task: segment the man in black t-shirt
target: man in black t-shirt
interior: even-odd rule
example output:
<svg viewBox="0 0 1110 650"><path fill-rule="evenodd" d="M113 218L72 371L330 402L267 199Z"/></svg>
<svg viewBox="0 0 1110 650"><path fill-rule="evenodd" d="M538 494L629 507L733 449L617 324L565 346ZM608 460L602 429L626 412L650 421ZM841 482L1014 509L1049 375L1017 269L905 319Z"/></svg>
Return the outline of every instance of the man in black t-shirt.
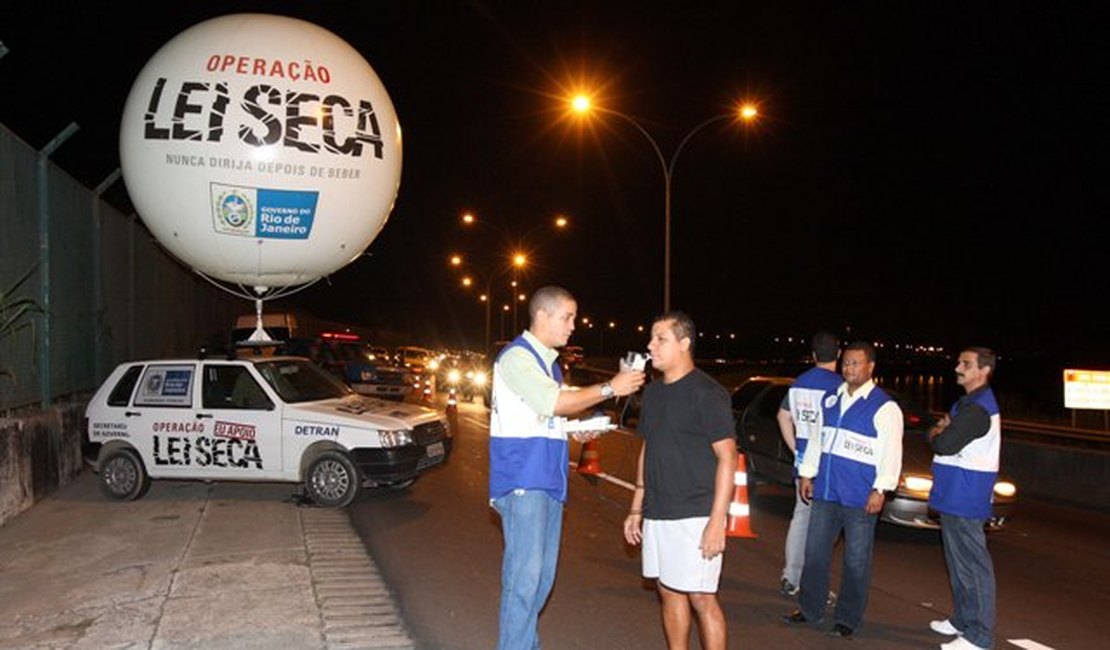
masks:
<svg viewBox="0 0 1110 650"><path fill-rule="evenodd" d="M692 621L691 608L696 616L702 647L708 650L723 650L727 645L726 623L716 595L726 539L727 517L737 463L734 427L727 390L693 364L694 323L682 312L668 312L654 321L649 346L653 366L663 377L645 388L638 427L643 443L638 462L636 486L629 515L624 522L625 539L633 545L643 542L643 577L657 579L664 629L669 648L686 647Z"/></svg>

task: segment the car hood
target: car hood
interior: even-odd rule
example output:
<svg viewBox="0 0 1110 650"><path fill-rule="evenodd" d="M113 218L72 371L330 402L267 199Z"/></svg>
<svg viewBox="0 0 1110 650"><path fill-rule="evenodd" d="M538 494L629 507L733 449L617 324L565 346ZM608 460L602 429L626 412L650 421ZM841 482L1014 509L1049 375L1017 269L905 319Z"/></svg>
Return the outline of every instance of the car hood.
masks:
<svg viewBox="0 0 1110 650"><path fill-rule="evenodd" d="M412 429L419 425L440 420L441 414L434 409L413 404L383 400L360 396L345 397L301 404L287 405L286 417L320 420L356 427L367 427L384 430Z"/></svg>

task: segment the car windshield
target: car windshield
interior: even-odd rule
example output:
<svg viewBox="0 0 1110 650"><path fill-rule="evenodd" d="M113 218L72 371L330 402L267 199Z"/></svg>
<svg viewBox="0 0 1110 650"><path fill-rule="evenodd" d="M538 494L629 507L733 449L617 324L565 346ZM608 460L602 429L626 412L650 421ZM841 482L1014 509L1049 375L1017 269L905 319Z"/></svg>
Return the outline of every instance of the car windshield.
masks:
<svg viewBox="0 0 1110 650"><path fill-rule="evenodd" d="M287 404L345 397L353 392L338 379L312 363L302 359L283 359L256 363L256 367L262 376Z"/></svg>

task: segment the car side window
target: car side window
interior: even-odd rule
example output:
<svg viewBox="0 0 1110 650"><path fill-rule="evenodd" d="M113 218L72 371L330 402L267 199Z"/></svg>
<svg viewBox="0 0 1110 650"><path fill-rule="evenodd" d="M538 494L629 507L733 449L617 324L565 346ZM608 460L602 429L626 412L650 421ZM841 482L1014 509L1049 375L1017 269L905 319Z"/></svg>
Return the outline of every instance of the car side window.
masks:
<svg viewBox="0 0 1110 650"><path fill-rule="evenodd" d="M732 409L735 411L741 411L747 408L754 398L765 388L767 384L761 381L750 381L741 385L732 395Z"/></svg>
<svg viewBox="0 0 1110 650"><path fill-rule="evenodd" d="M236 365L220 365L213 364L205 366L203 381L203 407L207 409L242 409L265 410L273 408L272 402L258 383L244 366Z"/></svg>
<svg viewBox="0 0 1110 650"><path fill-rule="evenodd" d="M193 382L195 374L195 364L161 364L147 365L139 382L133 402L135 406L190 408L193 404Z"/></svg>
<svg viewBox="0 0 1110 650"><path fill-rule="evenodd" d="M775 419L788 390L790 386L782 385L776 385L771 387L763 397L759 405L759 413L761 417Z"/></svg>
<svg viewBox="0 0 1110 650"><path fill-rule="evenodd" d="M137 365L129 368L123 375L113 388L108 398L107 402L109 406L127 406L129 403L143 366Z"/></svg>

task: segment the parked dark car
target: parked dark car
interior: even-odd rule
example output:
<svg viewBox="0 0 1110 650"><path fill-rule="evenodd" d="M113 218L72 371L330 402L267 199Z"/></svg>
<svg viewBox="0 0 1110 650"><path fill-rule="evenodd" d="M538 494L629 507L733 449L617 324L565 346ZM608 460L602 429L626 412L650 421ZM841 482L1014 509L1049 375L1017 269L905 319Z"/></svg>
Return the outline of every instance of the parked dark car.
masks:
<svg viewBox="0 0 1110 650"><path fill-rule="evenodd" d="M372 397L401 401L414 392L405 369L394 366L388 359L382 359L369 344L359 340L357 336L325 333L313 339L294 338L284 342L280 349L281 354L307 357L326 369L346 383L357 393Z"/></svg>
<svg viewBox="0 0 1110 650"><path fill-rule="evenodd" d="M793 470L794 456L782 438L776 417L781 404L793 380L789 377L758 376L747 380L732 391L732 408L736 425L738 448L746 456L748 470L753 474L782 485L793 485ZM895 491L889 494L881 514L882 521L914 528L936 528L940 525L929 513L927 503L932 483L931 467L933 454L927 440L927 431L937 421L934 416L907 397L884 387L885 391L897 402L903 411L904 425L902 475ZM987 525L988 530L1000 530L1015 509L1016 487L1012 481L1000 476L995 485L993 515Z"/></svg>

